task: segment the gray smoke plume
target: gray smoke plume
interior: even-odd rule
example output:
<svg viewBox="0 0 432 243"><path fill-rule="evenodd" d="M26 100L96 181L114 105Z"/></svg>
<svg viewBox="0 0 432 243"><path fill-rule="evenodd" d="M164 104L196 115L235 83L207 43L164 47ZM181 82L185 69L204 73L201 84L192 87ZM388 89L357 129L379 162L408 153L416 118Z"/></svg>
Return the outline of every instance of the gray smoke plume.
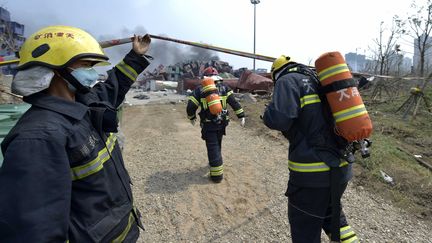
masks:
<svg viewBox="0 0 432 243"><path fill-rule="evenodd" d="M216 52L202 48L184 45L172 42L157 39L153 39L148 54L154 58L147 70L152 70L161 64L165 66L172 65L193 60L207 61L214 60L220 60ZM114 65L117 63L131 50L132 44L123 44L123 45L107 48L105 50L106 54L110 57L110 62ZM125 28L121 30L119 36L107 35L103 35L98 38L99 41L124 38L132 36L134 34L143 35L149 32L142 26L138 26L133 29ZM159 35L162 36L169 37L166 35Z"/></svg>

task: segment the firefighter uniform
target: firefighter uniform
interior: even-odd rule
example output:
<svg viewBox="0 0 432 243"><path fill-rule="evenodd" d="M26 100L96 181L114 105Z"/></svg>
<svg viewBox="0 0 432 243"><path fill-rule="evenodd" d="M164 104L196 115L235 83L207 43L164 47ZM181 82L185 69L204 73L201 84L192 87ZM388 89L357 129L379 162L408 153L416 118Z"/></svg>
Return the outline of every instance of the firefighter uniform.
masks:
<svg viewBox="0 0 432 243"><path fill-rule="evenodd" d="M43 92L24 97L24 101L30 103L31 107L22 117L1 144L2 151L4 155L4 163L0 170L0 242L136 242L141 225L139 212L134 208L129 176L124 163L115 133L105 132L116 125L115 113L105 112L99 114L89 107L118 107L124 99L125 95L136 78L149 64L146 58L131 51L118 65L110 71L108 79L104 82L96 84L88 94L76 97L76 102L48 95Z"/></svg>
<svg viewBox="0 0 432 243"><path fill-rule="evenodd" d="M337 138L334 134L331 126L323 111L323 105L318 94L318 80L304 72L313 72L302 64L290 62L281 69L274 78L276 81L272 100L265 110L263 120L267 127L281 131L289 141L288 167L290 172L288 187L286 193L288 200L288 214L291 230L292 239L294 243L302 242L309 243L320 242L322 228L328 235L331 232L332 202L339 202L347 183L352 176L351 165L345 161L337 144ZM341 243L357 242L358 238L346 221L343 211L339 210L339 223ZM331 184L336 182L337 200L331 197ZM337 178L333 182L330 178Z"/></svg>
<svg viewBox="0 0 432 243"><path fill-rule="evenodd" d="M201 130L202 136L201 137L206 143L208 159L210 167L210 178L216 182L220 182L223 177L223 161L221 152L222 138L226 133L226 127L229 123L229 119L227 107L227 103L231 106L238 118L243 118L245 115L242 107L235 99L232 90L227 86L221 82L216 82L216 86L221 100L223 110L221 115L218 116L211 114L204 94L202 86L197 87L189 97L189 100L187 106L187 115L190 120L195 120L198 107L201 107L199 114L202 131Z"/></svg>

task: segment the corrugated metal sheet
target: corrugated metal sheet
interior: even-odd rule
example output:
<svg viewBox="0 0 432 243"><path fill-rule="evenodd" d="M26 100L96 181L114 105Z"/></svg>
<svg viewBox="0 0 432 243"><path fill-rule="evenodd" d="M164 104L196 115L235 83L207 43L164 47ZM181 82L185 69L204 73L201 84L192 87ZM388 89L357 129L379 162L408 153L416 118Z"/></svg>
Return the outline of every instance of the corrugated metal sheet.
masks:
<svg viewBox="0 0 432 243"><path fill-rule="evenodd" d="M263 90L270 91L273 87L273 81L270 79L261 75L250 72L252 71L247 70L242 73L242 74L237 85L238 88L244 91L246 91L251 92L249 91Z"/></svg>
<svg viewBox="0 0 432 243"><path fill-rule="evenodd" d="M30 108L30 105L26 103L21 103L19 104L4 104L0 105L0 143L2 142L4 138L9 132L11 128L15 125L18 120L22 115L22 114ZM0 149L0 168L3 162L3 156Z"/></svg>

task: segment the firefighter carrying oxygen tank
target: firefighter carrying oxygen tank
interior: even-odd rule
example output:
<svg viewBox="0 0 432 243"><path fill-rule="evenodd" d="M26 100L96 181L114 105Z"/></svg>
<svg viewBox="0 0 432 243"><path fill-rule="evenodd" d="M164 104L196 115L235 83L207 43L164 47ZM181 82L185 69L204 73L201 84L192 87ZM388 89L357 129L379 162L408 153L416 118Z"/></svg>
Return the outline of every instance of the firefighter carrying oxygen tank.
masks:
<svg viewBox="0 0 432 243"><path fill-rule="evenodd" d="M223 81L218 72L214 67L207 67L203 72L203 80L201 85L196 88L188 98L187 109L186 109L188 118L193 126L196 120L196 112L199 106L201 108L199 113L202 137L201 137L206 143L209 166L210 166L210 178L213 182L218 183L222 181L224 172L222 154L221 155L222 138L226 133L226 127L229 122L227 103L231 106L240 121L241 126L245 126L245 115L241 105L235 100L232 90L221 81Z"/></svg>
<svg viewBox="0 0 432 243"><path fill-rule="evenodd" d="M274 61L271 70L272 78L275 84L272 100L265 110L262 118L267 127L280 131L289 141L288 167L290 172L288 186L286 193L288 200L288 215L293 243L315 243L320 242L322 228L331 237L332 241L349 242L358 242L358 238L353 230L348 224L340 204L340 199L352 175L352 165L345 161L337 142L337 136L333 131L333 127L323 111L325 104L323 104L318 93L319 82L314 71L305 65L293 61L290 57L282 55Z"/></svg>

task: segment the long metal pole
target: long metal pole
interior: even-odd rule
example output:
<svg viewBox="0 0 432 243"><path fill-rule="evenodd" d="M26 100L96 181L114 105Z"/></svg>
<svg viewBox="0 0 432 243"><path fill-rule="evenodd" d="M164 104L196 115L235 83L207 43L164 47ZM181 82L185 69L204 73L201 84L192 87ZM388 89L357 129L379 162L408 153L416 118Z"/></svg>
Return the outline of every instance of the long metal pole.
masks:
<svg viewBox="0 0 432 243"><path fill-rule="evenodd" d="M224 48L196 42L186 41L167 37L148 34L152 39L156 39L168 41L183 44L202 48L216 51L234 55L241 56L249 58L252 58L264 61L272 62L276 59L274 57L266 56L257 54ZM100 41L99 43L102 48L107 48L132 42L133 37L129 37L127 38L110 40L106 41ZM19 58L18 59L0 62L0 66L15 64L19 62Z"/></svg>
<svg viewBox="0 0 432 243"><path fill-rule="evenodd" d="M254 40L253 53L255 56L256 52L256 5L258 4L254 4ZM256 68L255 64L256 60L254 56L253 61L253 72L255 72Z"/></svg>

